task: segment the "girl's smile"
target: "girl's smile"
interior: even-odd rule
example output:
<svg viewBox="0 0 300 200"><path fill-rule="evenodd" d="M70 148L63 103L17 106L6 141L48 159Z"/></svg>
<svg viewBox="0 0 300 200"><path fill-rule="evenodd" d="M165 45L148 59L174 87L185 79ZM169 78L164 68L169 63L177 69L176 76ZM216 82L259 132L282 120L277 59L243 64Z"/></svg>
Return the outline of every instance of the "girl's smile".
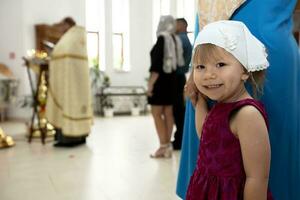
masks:
<svg viewBox="0 0 300 200"><path fill-rule="evenodd" d="M219 88L224 84L210 84L208 85L203 85L204 88L209 89L215 89Z"/></svg>

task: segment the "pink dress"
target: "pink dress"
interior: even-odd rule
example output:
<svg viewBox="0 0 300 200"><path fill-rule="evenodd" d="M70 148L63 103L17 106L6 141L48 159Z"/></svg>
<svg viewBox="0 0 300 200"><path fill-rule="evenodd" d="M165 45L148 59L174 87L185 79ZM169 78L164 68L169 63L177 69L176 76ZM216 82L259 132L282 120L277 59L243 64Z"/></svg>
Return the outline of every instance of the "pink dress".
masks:
<svg viewBox="0 0 300 200"><path fill-rule="evenodd" d="M197 166L191 178L187 193L186 200L243 200L243 193L245 181L245 172L243 166L242 156L239 141L233 134L230 129L229 124L230 115L234 111L246 105L251 105L257 108L261 112L267 124L267 117L263 106L259 101L252 99L246 99L235 102L227 103L219 103L214 106L208 114L203 125L202 136L201 134L200 145L201 147L198 154ZM268 192L268 200L273 200L272 196L270 192Z"/></svg>

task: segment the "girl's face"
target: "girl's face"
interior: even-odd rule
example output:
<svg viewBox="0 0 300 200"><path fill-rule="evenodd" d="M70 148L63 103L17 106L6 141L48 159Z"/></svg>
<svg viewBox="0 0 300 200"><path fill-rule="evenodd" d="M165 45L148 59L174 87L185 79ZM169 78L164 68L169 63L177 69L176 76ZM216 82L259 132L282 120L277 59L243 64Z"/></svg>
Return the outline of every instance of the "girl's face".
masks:
<svg viewBox="0 0 300 200"><path fill-rule="evenodd" d="M220 102L230 102L238 100L244 95L248 94L246 90L244 85L244 81L249 77L244 68L241 64L236 58L226 51L220 47L214 46L214 48L212 51L214 55L208 55L206 59L201 59L206 61L202 63L200 58L199 60L195 54L194 65L194 80L197 87L200 92L208 97L213 100ZM196 51L196 54L201 53L201 49L200 51Z"/></svg>

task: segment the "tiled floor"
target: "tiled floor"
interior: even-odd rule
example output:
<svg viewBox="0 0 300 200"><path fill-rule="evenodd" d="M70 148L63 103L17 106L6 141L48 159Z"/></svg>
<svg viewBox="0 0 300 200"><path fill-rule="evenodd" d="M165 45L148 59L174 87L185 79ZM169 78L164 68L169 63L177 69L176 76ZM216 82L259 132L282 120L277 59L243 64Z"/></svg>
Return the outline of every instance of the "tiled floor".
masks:
<svg viewBox="0 0 300 200"><path fill-rule="evenodd" d="M25 136L26 128L24 124L13 122L0 123L5 132L13 137L16 142L16 146L12 148L0 150L0 200L178 200L175 194L175 190L179 159L179 152L175 152L172 159L160 160L150 159L149 154L154 151L158 144L153 122L151 116L142 116L130 117L96 118L92 133L88 138L87 145L69 149L53 148L50 140L46 145L42 145L37 138L31 144L27 143Z"/></svg>

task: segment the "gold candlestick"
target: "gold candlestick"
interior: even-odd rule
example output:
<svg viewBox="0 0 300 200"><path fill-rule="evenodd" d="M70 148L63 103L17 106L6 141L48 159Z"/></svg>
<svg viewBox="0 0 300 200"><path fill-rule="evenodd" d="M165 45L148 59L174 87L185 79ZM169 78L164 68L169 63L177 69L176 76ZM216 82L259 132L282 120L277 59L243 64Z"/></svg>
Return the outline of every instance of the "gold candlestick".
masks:
<svg viewBox="0 0 300 200"><path fill-rule="evenodd" d="M5 148L11 147L15 145L15 143L12 137L6 135L1 127L0 128L0 149Z"/></svg>

